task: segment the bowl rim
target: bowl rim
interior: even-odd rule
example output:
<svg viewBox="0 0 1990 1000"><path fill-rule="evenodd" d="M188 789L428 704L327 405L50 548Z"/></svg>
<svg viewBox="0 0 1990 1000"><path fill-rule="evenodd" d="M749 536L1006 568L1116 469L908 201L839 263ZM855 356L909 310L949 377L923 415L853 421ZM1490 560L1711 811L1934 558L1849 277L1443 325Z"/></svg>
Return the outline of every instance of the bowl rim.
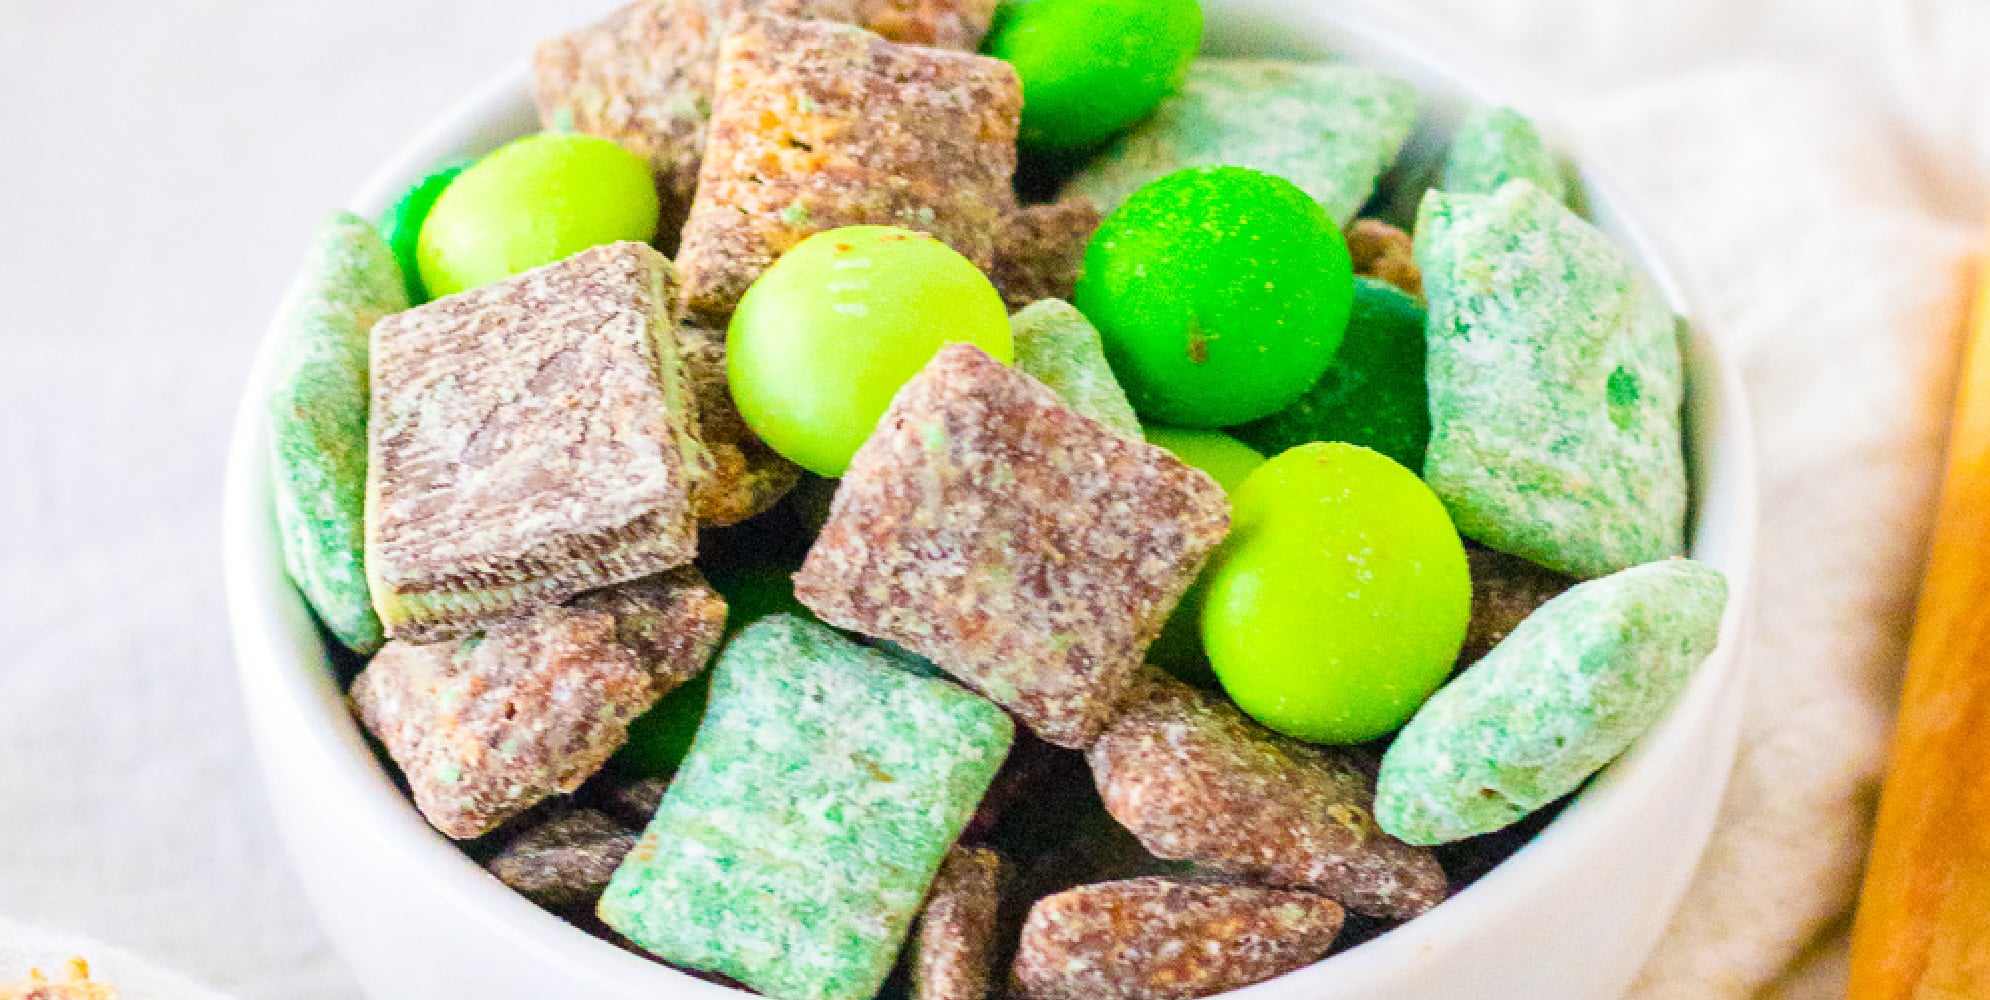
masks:
<svg viewBox="0 0 1990 1000"><path fill-rule="evenodd" d="M420 874L421 890L437 894L521 951L536 955L583 979L712 1000L743 995L615 947L540 909L493 878L423 820L375 758L349 712L329 660L321 648L315 670L292 637L314 631L309 612L284 575L269 506L263 400L274 367L273 330L262 336L232 430L223 509L223 572L240 683L250 712L268 712L337 784L320 792L347 804L351 825ZM1532 875L1588 854L1626 825L1620 817L1661 777L1655 759L1687 752L1739 699L1754 585L1758 502L1752 419L1738 369L1709 332L1699 277L1683 255L1640 221L1654 214L1613 180L1606 159L1574 142L1552 142L1579 171L1593 203L1613 207L1614 234L1691 325L1689 353L1700 356L1715 385L1688 382L1690 421L1693 392L1713 389L1721 411L1716 425L1688 431L1719 452L1730 596L1716 649L1658 727L1584 789L1563 814L1495 869L1427 914L1390 932L1286 975L1222 995L1239 1000L1267 1000L1291 990L1355 989L1467 935L1471 927L1500 917ZM1517 67L1492 70L1426 19L1364 2L1322 2L1303 11L1330 23L1331 33L1418 62L1449 86L1474 100L1522 107L1556 140L1564 140L1538 87ZM485 148L535 127L528 68L519 63L457 103L376 172L348 204L361 216L375 218L407 184L463 149ZM1207 3L1230 19L1279 18L1296 11L1276 0ZM1690 869L1668 888L1667 915L1684 892ZM1735 737L1729 725L1718 758L1731 764ZM258 735L258 758L271 755Z"/></svg>

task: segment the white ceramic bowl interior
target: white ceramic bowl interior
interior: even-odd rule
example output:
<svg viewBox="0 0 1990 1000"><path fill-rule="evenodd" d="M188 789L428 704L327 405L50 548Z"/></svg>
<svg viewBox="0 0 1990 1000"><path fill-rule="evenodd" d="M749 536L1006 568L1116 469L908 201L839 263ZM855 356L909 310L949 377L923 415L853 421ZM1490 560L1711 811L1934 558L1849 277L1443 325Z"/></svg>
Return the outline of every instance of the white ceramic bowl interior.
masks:
<svg viewBox="0 0 1990 1000"><path fill-rule="evenodd" d="M1727 573L1734 588L1719 647L1661 727L1595 781L1545 832L1490 874L1420 919L1306 969L1229 995L1237 1000L1543 1000L1616 997L1625 989L1668 919L1705 845L1735 752L1740 695L1739 670L1750 591L1756 503L1748 417L1738 380L1702 324L1687 343L1689 451L1695 477L1692 552ZM370 995L380 1000L542 1000L549 997L637 1000L736 1000L740 996L598 941L507 890L426 825L373 756L352 719L311 615L283 574L269 500L262 411L270 354L267 343L238 413L226 490L225 561L241 682L266 781L287 846L318 915ZM1429 160L1470 103L1499 102L1523 108L1555 135L1552 112L1511 71L1497 76L1472 68L1470 56L1444 50L1431 29L1361 4L1295 0L1205 0L1213 53L1344 57L1398 73L1423 90L1428 106L1406 158ZM527 78L520 69L455 109L371 182L349 206L369 218L438 161L480 154L536 128ZM1575 155L1592 218L1638 258L1682 315L1696 317L1696 300L1600 165Z"/></svg>

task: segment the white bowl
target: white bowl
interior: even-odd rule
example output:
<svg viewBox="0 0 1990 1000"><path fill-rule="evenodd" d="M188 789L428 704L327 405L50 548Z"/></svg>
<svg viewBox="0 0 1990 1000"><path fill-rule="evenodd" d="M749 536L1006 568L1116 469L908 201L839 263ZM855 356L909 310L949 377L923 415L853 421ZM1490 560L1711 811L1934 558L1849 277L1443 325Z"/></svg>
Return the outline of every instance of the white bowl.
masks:
<svg viewBox="0 0 1990 1000"><path fill-rule="evenodd" d="M1545 832L1500 867L1422 918L1316 965L1230 995L1239 1000L1543 1000L1616 997L1626 988L1669 918L1706 843L1734 756L1740 705L1739 669L1752 576L1756 497L1747 410L1735 372L1700 324L1687 347L1689 456L1695 473L1692 554L1726 572L1734 588L1718 648L1661 727L1590 786ZM739 993L704 983L591 938L505 888L428 827L377 762L349 715L311 615L284 576L269 501L262 416L270 353L267 342L237 416L226 493L224 557L242 687L268 788L290 854L324 926L371 996L380 1000L533 1000L572 997L618 1000L737 1000ZM1499 85L1391 14L1353 4L1311 0L1204 0L1213 52L1343 56L1398 73L1423 90L1428 106L1410 155L1441 149L1445 133L1468 102L1498 101L1528 109L1554 134L1550 115L1505 73ZM522 69L456 109L369 184L350 207L371 217L437 161L482 153L537 127ZM1575 154L1593 218L1640 260L1682 315L1696 317L1698 300L1665 261L1629 202L1579 150Z"/></svg>

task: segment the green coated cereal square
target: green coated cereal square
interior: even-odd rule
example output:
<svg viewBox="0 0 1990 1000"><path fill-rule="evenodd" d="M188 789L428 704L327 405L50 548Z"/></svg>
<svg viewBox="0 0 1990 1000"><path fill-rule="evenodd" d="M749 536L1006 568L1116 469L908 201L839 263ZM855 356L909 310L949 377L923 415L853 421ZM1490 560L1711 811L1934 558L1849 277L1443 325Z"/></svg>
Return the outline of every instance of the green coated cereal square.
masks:
<svg viewBox="0 0 1990 1000"><path fill-rule="evenodd" d="M1337 222L1345 227L1373 193L1378 177L1395 162L1418 114L1415 92L1407 83L1385 73L1353 65L1254 59L1202 59L1192 65L1178 93L1164 100L1153 116L1074 177L1064 193L1087 196L1107 213L1148 182L1186 167L1223 165L1247 167L1287 179L1316 199Z"/></svg>
<svg viewBox="0 0 1990 1000"><path fill-rule="evenodd" d="M666 961L727 976L779 1000L861 1000L875 995L889 973L945 855L960 834L1006 756L1014 726L998 707L944 680L921 678L823 626L782 614L753 624L728 646L714 670L708 713L690 753L638 846L615 874L598 910L606 924Z"/></svg>
<svg viewBox="0 0 1990 1000"><path fill-rule="evenodd" d="M1424 474L1463 534L1496 549L1584 580L1683 552L1687 498L1681 419L1684 380L1678 322L1659 293L1606 236L1527 180L1515 180L1491 195L1432 192L1424 200L1415 239L1429 305L1427 376L1432 424Z"/></svg>

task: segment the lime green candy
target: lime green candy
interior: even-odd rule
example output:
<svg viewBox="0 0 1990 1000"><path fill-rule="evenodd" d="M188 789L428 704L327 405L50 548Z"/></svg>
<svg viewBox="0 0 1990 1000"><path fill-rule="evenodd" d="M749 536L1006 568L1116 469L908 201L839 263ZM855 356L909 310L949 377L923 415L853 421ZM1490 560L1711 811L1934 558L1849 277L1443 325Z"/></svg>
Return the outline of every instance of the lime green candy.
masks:
<svg viewBox="0 0 1990 1000"><path fill-rule="evenodd" d="M1011 63L1023 83L1024 100L1019 141L1025 146L1047 150L1076 150L1097 145L1146 117L1166 97L1178 87L1199 46L1203 29L1203 14L1195 0L1024 0L1002 4L983 49L986 53Z"/></svg>
<svg viewBox="0 0 1990 1000"><path fill-rule="evenodd" d="M1139 415L1150 421L1184 427L1219 427L1249 422L1281 410L1318 382L1333 360L1346 330L1352 297L1352 260L1337 225L1313 199L1286 180L1242 167L1204 167L1175 172L1140 189L1103 223L1088 248L1076 291L1076 305L1101 330L1109 360Z"/></svg>
<svg viewBox="0 0 1990 1000"><path fill-rule="evenodd" d="M548 133L515 141L463 171L441 193L421 226L416 256L421 279L429 294L439 297L485 286L599 245L621 241L648 242L656 236L660 206L647 163L609 140L577 134Z"/></svg>
<svg viewBox="0 0 1990 1000"><path fill-rule="evenodd" d="M436 201L469 164L460 162L450 164L434 171L406 190L382 216L379 222L380 234L392 250L401 268L409 300L413 304L420 305L429 299L419 271L418 249L421 230Z"/></svg>
<svg viewBox="0 0 1990 1000"><path fill-rule="evenodd" d="M733 317L728 335L728 369L733 396L746 423L774 450L820 476L840 477L899 389L947 343L968 342L1006 364L1013 360L1013 341L1007 311L990 281L967 259L930 236L892 227L864 226L824 231L795 246L748 289Z"/></svg>
<svg viewBox="0 0 1990 1000"><path fill-rule="evenodd" d="M1255 470L1266 462L1265 456L1235 438L1217 431L1151 426L1144 428L1147 441L1173 454L1177 459L1210 475L1228 492L1234 493ZM1207 587L1208 573L1203 574L1185 594L1147 654L1147 660L1185 682L1205 688L1213 686L1215 681L1199 635L1199 621Z"/></svg>
<svg viewBox="0 0 1990 1000"><path fill-rule="evenodd" d="M1445 680L1463 643L1470 614L1471 586L1463 545L1441 503L1414 473L1375 451L1341 443L1315 443L1299 446L1267 462L1233 494L1233 533L1213 559L1202 617L1202 638L1215 674L1241 709L1277 732L1317 743L1359 743L1385 735L1401 727Z"/></svg>

